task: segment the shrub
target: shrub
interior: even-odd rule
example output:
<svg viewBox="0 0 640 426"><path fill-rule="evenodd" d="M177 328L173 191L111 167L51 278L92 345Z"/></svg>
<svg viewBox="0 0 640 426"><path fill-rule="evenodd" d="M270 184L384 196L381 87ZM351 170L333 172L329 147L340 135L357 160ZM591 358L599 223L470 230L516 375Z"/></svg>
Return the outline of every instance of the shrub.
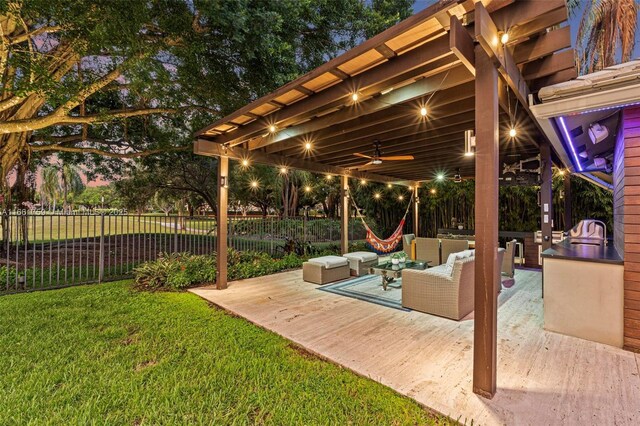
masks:
<svg viewBox="0 0 640 426"><path fill-rule="evenodd" d="M142 290L181 290L192 286L210 283L214 283L216 278L216 255L192 255L188 253L175 253L173 254L163 254L156 260L147 262L134 269L135 288ZM301 267L305 258L292 253L275 260L266 253L253 251L239 252L233 249L228 250L228 278L232 280L252 278Z"/></svg>
<svg viewBox="0 0 640 426"><path fill-rule="evenodd" d="M134 269L134 280L136 288L146 290L160 290L167 289L180 290L195 285L215 282L216 274L216 258L213 256L198 256L187 253L174 253L172 254L161 254L156 260L152 261L146 262Z"/></svg>

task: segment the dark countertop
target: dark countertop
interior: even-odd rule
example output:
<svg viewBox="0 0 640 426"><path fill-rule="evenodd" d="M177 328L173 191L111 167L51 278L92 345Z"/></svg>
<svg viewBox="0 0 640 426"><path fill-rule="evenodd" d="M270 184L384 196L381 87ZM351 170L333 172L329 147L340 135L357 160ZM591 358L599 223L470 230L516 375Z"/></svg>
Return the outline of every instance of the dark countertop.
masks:
<svg viewBox="0 0 640 426"><path fill-rule="evenodd" d="M542 252L542 258L548 258L561 259L599 263L617 264L621 265L625 264L622 258L612 244L605 246L593 246L587 245L571 244L570 239L565 239L562 242L555 244L550 248Z"/></svg>

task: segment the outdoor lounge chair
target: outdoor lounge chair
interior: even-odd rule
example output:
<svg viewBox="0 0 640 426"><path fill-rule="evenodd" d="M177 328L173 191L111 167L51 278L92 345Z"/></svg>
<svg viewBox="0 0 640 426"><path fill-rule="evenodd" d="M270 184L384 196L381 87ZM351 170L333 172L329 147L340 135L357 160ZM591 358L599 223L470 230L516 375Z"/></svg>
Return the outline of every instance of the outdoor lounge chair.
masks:
<svg viewBox="0 0 640 426"><path fill-rule="evenodd" d="M416 260L420 260L424 261L429 262L429 266L435 266L440 265L440 240L436 238L416 238Z"/></svg>
<svg viewBox="0 0 640 426"><path fill-rule="evenodd" d="M457 253L469 249L469 244L468 240L458 239L441 239L441 262L446 262L449 257L450 253Z"/></svg>
<svg viewBox="0 0 640 426"><path fill-rule="evenodd" d="M475 257L472 251L466 251L461 253L455 253L461 257L454 256L448 260L449 265L445 264L438 267L421 270L410 269L403 271L402 280L402 306L419 311L456 320L460 320L466 316L474 310L474 297ZM501 248L498 252L499 261L501 264L505 249ZM501 277L497 274L495 279L499 282ZM450 274L447 270L448 266L452 268ZM502 287L498 285L498 292Z"/></svg>

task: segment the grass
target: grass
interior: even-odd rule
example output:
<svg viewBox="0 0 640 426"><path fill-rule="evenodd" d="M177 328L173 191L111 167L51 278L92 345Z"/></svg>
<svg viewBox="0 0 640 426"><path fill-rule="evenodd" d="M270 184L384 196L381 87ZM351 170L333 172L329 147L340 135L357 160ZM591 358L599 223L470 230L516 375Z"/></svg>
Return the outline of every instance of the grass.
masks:
<svg viewBox="0 0 640 426"><path fill-rule="evenodd" d="M446 420L435 418L414 402L373 381L358 376L333 364L318 359L293 346L285 339L208 305L196 296L186 293L138 293L130 290L130 281L0 297L0 425L45 424L239 424L387 424L445 424Z"/></svg>

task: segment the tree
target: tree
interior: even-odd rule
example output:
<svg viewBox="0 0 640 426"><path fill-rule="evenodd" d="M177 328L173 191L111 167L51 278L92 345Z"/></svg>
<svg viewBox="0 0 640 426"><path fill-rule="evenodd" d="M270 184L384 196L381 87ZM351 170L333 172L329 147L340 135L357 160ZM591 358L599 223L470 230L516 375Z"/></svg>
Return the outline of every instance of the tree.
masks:
<svg viewBox="0 0 640 426"><path fill-rule="evenodd" d="M40 190L42 203L46 204L49 209L55 211L57 201L60 196L60 185L58 175L58 169L54 166L47 166L41 170L41 178L42 182Z"/></svg>
<svg viewBox="0 0 640 426"><path fill-rule="evenodd" d="M62 191L63 203L63 208L66 212L69 208L68 204L70 200L73 205L73 199L85 189L85 187L77 167L69 164L64 164L61 169L60 176L61 176L60 185Z"/></svg>
<svg viewBox="0 0 640 426"><path fill-rule="evenodd" d="M629 61L633 52L635 40L635 35L638 23L638 5L636 0L590 0L584 10L576 42L581 73L590 73L616 64ZM569 9L574 13L580 5L580 1L568 0Z"/></svg>
<svg viewBox="0 0 640 426"><path fill-rule="evenodd" d="M67 159L74 162L88 161L101 163L100 156L127 159L189 148L193 130L277 87L357 44L360 40L409 15L412 3L408 0L375 0L370 3L357 0L278 1L232 0L223 2L175 0L76 2L64 0L33 0L0 3L0 75L4 82L0 94L0 172L4 178L19 164L25 164L52 154L68 154ZM154 132L176 133L176 138L156 138ZM109 163L118 168L122 163Z"/></svg>
<svg viewBox="0 0 640 426"><path fill-rule="evenodd" d="M105 207L110 208L121 207L120 202L115 193L112 185L102 185L104 186L88 187L79 194L75 195L73 199L74 204L95 208L100 208Z"/></svg>

